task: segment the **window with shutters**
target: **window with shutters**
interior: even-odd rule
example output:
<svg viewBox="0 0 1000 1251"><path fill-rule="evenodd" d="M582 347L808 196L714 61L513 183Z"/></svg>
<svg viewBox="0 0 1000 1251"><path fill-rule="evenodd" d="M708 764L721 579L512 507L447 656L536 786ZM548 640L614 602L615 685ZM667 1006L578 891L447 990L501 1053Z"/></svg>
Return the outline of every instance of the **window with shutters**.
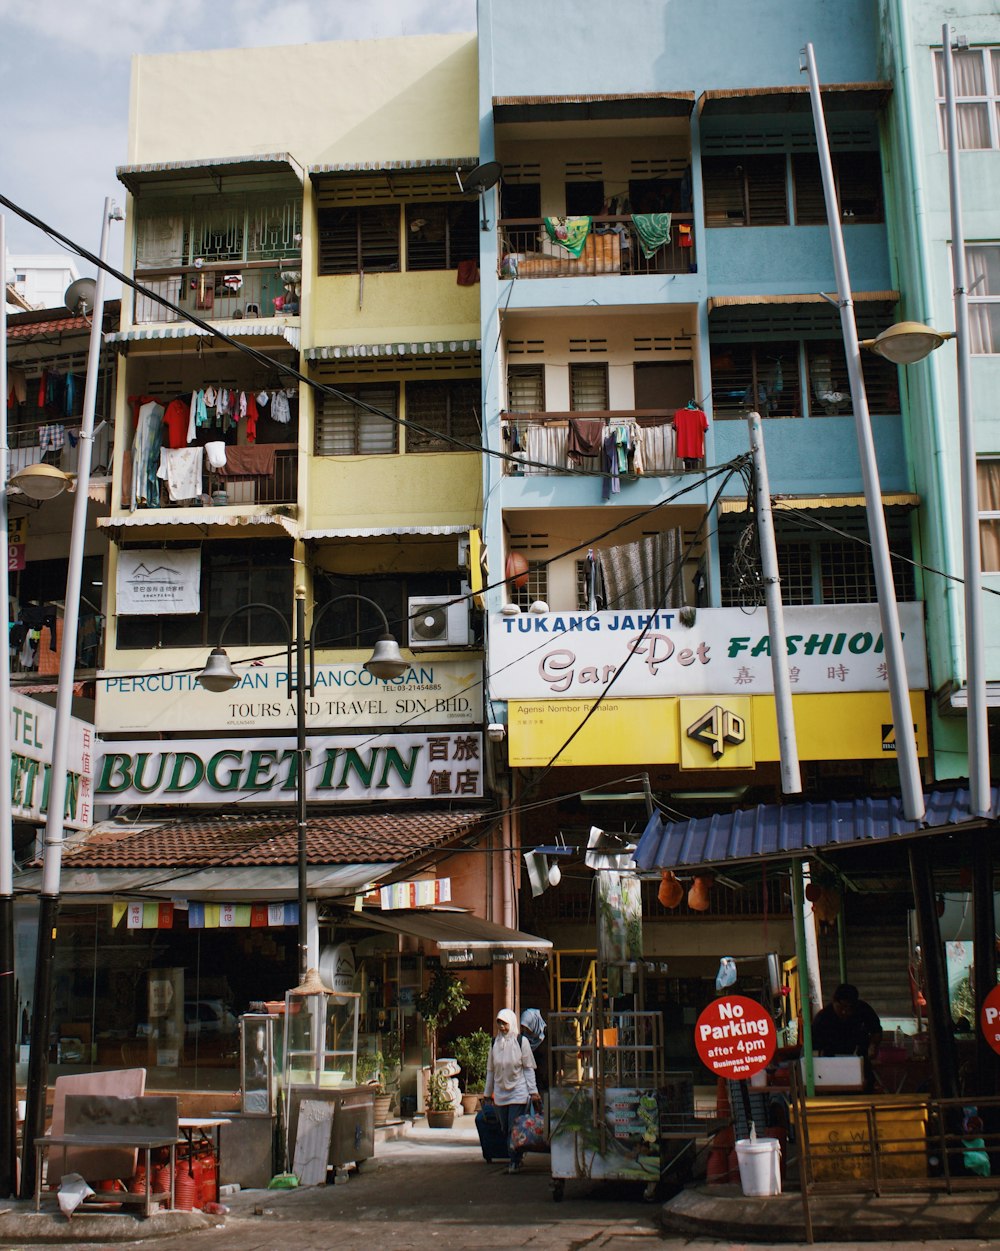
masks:
<svg viewBox="0 0 1000 1251"><path fill-rule="evenodd" d="M842 222L846 225L854 223L876 223L884 220L880 156L877 152L853 152L832 154L834 180ZM825 225L827 221L826 208L818 155L810 153L794 153L792 159L795 223L801 225Z"/></svg>
<svg viewBox="0 0 1000 1251"><path fill-rule="evenodd" d="M320 209L318 216L318 274L323 275L346 274L362 272L398 272L400 268L400 213L397 205L383 206L355 206Z"/></svg>
<svg viewBox="0 0 1000 1251"><path fill-rule="evenodd" d="M572 411L605 411L609 409L608 372L606 364L574 364L569 367L570 383L570 399Z"/></svg>
<svg viewBox="0 0 1000 1251"><path fill-rule="evenodd" d="M703 161L703 182L706 224L715 227L785 225L789 223L786 183L786 155L745 154L740 156L706 157Z"/></svg>
<svg viewBox="0 0 1000 1251"><path fill-rule="evenodd" d="M511 365L508 370L507 411L525 413L539 413L545 411L544 366L539 365Z"/></svg>
<svg viewBox="0 0 1000 1251"><path fill-rule="evenodd" d="M375 606L353 597L362 596L378 605L385 614L391 632L404 648L408 639L408 603L411 598L462 594L461 575L457 572L394 572L390 578L374 576L353 577L327 573L316 579L314 591L315 599L316 645L323 648L372 648L384 634L384 627ZM332 600L339 600L320 616L320 610Z"/></svg>
<svg viewBox="0 0 1000 1251"><path fill-rule="evenodd" d="M394 384L366 384L338 388L340 395L323 394L316 420L315 454L319 456L392 454L398 452L398 386Z"/></svg>
<svg viewBox="0 0 1000 1251"><path fill-rule="evenodd" d="M479 259L479 234L478 205L473 201L448 204L420 203L408 204L406 208L406 266L408 271L441 270L455 270L461 261Z"/></svg>
<svg viewBox="0 0 1000 1251"><path fill-rule="evenodd" d="M406 407L406 451L411 452L443 452L477 450L481 445L481 418L480 379L448 379L407 382L405 391Z"/></svg>
<svg viewBox="0 0 1000 1251"><path fill-rule="evenodd" d="M794 341L777 341L759 344L733 343L713 343L711 353L713 411L716 418L744 418L748 411L758 411L762 417L798 417L802 415L799 373L800 344Z"/></svg>

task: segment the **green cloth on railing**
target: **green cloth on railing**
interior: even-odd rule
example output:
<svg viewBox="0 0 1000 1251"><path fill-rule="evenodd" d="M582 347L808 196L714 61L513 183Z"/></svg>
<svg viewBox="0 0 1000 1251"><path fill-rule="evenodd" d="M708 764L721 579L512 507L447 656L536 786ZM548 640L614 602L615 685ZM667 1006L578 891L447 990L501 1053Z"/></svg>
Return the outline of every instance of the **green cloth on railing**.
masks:
<svg viewBox="0 0 1000 1251"><path fill-rule="evenodd" d="M635 228L643 254L646 259L651 258L660 247L670 242L671 234L671 214L665 212L657 213L632 215L631 220Z"/></svg>
<svg viewBox="0 0 1000 1251"><path fill-rule="evenodd" d="M544 219L545 228L551 241L563 248L575 258L579 258L583 250L592 225L592 218L588 216L573 216L569 217L548 217Z"/></svg>

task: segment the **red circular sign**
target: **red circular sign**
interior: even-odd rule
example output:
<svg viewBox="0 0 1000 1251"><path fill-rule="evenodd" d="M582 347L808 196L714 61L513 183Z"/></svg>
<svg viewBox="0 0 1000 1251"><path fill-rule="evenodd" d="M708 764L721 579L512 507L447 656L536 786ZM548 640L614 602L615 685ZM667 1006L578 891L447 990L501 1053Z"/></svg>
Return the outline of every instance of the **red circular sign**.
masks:
<svg viewBox="0 0 1000 1251"><path fill-rule="evenodd" d="M704 1065L719 1076L737 1080L747 1079L767 1067L774 1053L776 1045L776 1030L772 1018L758 1003L744 996L730 995L715 1000L702 1012L695 1026L695 1040L698 1054Z"/></svg>
<svg viewBox="0 0 1000 1251"><path fill-rule="evenodd" d="M980 1017L980 1026L987 1042L995 1052L1000 1053L1000 984L991 990L983 1002Z"/></svg>

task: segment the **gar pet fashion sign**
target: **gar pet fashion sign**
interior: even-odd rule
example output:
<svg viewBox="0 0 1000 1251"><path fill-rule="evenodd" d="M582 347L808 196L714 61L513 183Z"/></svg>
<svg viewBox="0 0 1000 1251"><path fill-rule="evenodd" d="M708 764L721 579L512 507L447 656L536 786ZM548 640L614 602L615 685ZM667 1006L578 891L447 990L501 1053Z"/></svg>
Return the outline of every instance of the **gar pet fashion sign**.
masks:
<svg viewBox="0 0 1000 1251"><path fill-rule="evenodd" d="M188 614L200 612L200 586L201 562L199 549L180 550L142 549L120 551L117 569L117 612L121 615L141 615Z"/></svg>
<svg viewBox="0 0 1000 1251"><path fill-rule="evenodd" d="M96 794L114 803L189 805L239 801L258 803L293 803L297 794L297 754L288 740L246 739L221 747L214 740L197 739L107 744L100 762ZM441 733L382 736L311 737L307 742L305 775L307 799L326 802L377 799L470 799L482 797L482 735L477 733Z"/></svg>

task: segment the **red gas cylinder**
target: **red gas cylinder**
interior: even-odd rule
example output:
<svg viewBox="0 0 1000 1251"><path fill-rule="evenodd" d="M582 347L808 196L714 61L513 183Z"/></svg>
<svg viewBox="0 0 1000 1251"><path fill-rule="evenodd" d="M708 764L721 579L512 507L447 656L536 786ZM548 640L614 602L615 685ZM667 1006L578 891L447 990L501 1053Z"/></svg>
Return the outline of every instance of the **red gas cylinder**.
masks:
<svg viewBox="0 0 1000 1251"><path fill-rule="evenodd" d="M214 1153L211 1147L206 1147L199 1154L202 1171L202 1196L205 1203L218 1201L218 1180L217 1165Z"/></svg>
<svg viewBox="0 0 1000 1251"><path fill-rule="evenodd" d="M129 1181L128 1186L128 1192L135 1194L144 1194L146 1187L146 1168L144 1163L137 1165L135 1172Z"/></svg>
<svg viewBox="0 0 1000 1251"><path fill-rule="evenodd" d="M170 1207L171 1171L169 1163L165 1164L157 1164L153 1165L152 1186L152 1192L166 1196L158 1201L165 1207Z"/></svg>
<svg viewBox="0 0 1000 1251"><path fill-rule="evenodd" d="M177 1210L190 1211L195 1208L197 1184L195 1177L189 1169L189 1162L185 1160L178 1160L175 1167L175 1206Z"/></svg>
<svg viewBox="0 0 1000 1251"><path fill-rule="evenodd" d="M110 1202L106 1202L102 1196L106 1193L116 1193L125 1190L124 1184L120 1181L116 1179L98 1180L95 1184L96 1190L101 1197L101 1206L108 1210L116 1210L121 1208L121 1203Z"/></svg>

